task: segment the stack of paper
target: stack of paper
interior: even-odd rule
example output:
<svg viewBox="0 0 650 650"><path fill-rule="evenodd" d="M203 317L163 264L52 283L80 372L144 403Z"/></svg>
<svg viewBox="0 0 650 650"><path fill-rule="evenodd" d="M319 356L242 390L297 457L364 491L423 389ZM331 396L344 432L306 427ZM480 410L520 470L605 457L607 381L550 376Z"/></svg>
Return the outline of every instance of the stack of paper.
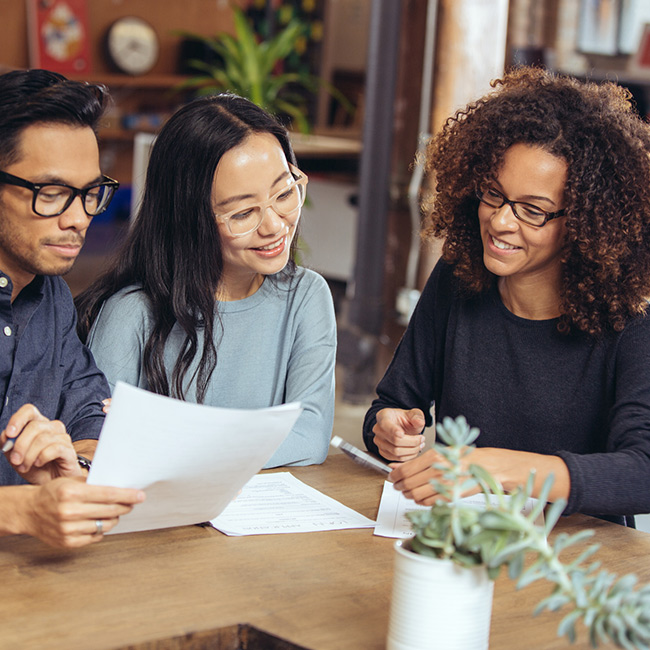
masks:
<svg viewBox="0 0 650 650"><path fill-rule="evenodd" d="M225 534L233 536L278 533L309 532L355 528L372 528L376 523L297 479L288 472L255 475L246 485L239 496L217 517L210 522L216 528Z"/></svg>

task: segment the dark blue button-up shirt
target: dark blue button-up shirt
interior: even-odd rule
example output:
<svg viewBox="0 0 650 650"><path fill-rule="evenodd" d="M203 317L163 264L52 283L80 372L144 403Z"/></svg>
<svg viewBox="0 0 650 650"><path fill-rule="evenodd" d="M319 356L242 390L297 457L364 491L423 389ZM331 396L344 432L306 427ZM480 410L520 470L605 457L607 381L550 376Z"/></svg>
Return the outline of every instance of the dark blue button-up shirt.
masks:
<svg viewBox="0 0 650 650"><path fill-rule="evenodd" d="M101 400L110 396L110 389L105 378L96 366L90 352L80 341L76 333L76 313L68 286L61 277L37 276L11 303L12 285L11 279L0 271L0 431L4 430L11 415L24 404L33 403L46 418L62 420L73 441L98 438L104 419ZM0 485L25 483L8 462L4 454L0 454Z"/></svg>

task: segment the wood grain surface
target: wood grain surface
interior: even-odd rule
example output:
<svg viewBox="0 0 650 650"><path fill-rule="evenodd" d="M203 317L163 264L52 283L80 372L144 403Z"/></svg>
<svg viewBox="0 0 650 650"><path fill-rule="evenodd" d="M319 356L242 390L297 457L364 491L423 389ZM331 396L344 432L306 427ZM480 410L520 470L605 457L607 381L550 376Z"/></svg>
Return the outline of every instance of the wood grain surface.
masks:
<svg viewBox="0 0 650 650"><path fill-rule="evenodd" d="M265 632L312 650L378 650L385 647L392 580L393 540L373 536L371 529L237 537L228 537L211 528L188 526L176 528L111 536L99 543L77 551L54 550L35 539L21 536L0 538L1 648L89 650L114 649L246 623ZM536 583L519 592L504 574L496 583L490 649L567 648L566 640L555 638L561 613L531 617L535 604L550 591L548 584ZM376 517L384 477L351 462L343 455L331 455L323 465L289 470L298 478L372 519ZM610 570L621 573L635 571L645 580L650 580L650 537L643 533L581 516L562 519L557 529L570 532L589 526L596 529L595 539L603 545L596 557ZM576 648L588 647L583 629ZM429 605L422 603L423 616Z"/></svg>

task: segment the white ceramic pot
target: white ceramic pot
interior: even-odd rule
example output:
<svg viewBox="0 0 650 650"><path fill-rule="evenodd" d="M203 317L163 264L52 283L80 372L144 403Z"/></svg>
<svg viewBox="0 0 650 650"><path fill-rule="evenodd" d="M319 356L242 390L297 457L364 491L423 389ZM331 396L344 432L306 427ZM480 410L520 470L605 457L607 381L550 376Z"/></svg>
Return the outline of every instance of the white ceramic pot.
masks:
<svg viewBox="0 0 650 650"><path fill-rule="evenodd" d="M488 650L494 582L488 578L486 567L469 569L461 567L450 561L427 557L414 553L408 549L408 542L397 541L395 545L395 561L387 646L387 650Z"/></svg>

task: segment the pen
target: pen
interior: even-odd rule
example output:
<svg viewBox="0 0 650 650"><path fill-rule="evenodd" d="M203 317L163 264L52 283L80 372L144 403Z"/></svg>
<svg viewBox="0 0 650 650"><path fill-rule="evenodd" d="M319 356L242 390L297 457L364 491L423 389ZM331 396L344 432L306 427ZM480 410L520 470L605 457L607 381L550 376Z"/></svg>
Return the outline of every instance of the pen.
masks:
<svg viewBox="0 0 650 650"><path fill-rule="evenodd" d="M361 465L382 473L387 474L391 472L392 468L365 452L348 443L338 436L334 436L331 441L330 445L341 450L345 454L357 463Z"/></svg>
<svg viewBox="0 0 650 650"><path fill-rule="evenodd" d="M15 444L15 442L16 438L8 438L3 445L1 449L2 453L6 453L12 450Z"/></svg>

